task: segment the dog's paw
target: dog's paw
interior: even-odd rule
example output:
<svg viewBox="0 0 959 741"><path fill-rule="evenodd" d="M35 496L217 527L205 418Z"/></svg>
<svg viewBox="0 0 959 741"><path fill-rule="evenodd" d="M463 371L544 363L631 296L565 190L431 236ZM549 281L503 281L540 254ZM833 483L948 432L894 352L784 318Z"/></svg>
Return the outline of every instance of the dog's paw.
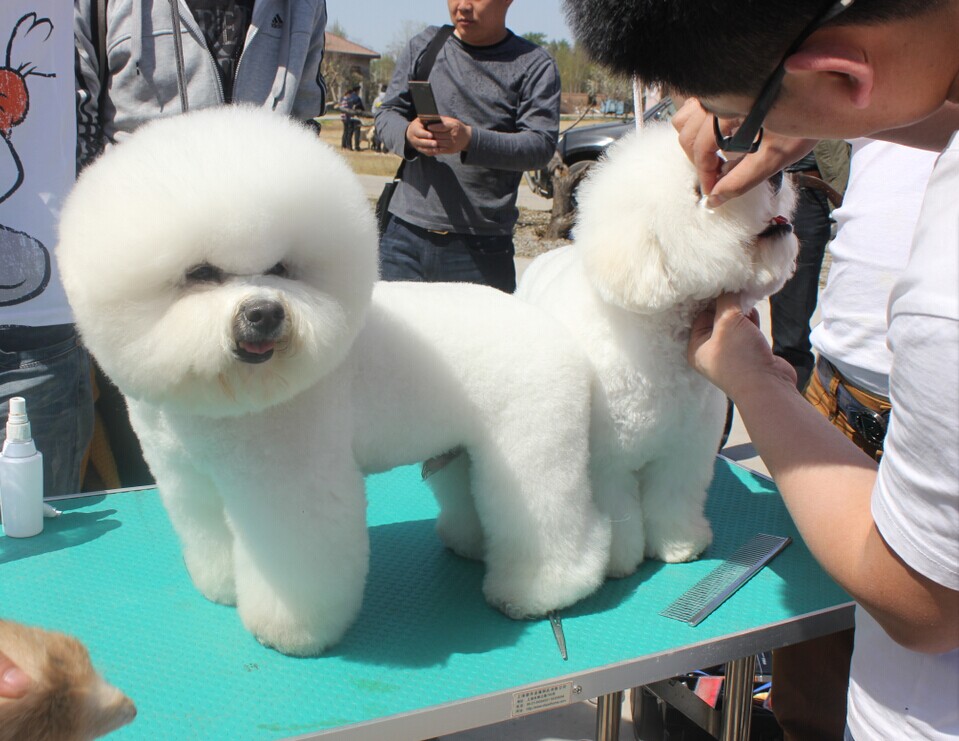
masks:
<svg viewBox="0 0 959 741"><path fill-rule="evenodd" d="M335 614L318 610L311 614L295 615L285 605L260 603L248 605L241 600L239 612L244 625L261 644L287 655L296 656L316 656L339 641L355 617L354 612Z"/></svg>
<svg viewBox="0 0 959 741"><path fill-rule="evenodd" d="M632 520L612 522L612 538L609 561L606 570L607 577L614 578L621 578L633 574L639 567L643 561L646 548L645 533L643 523Z"/></svg>
<svg viewBox="0 0 959 741"><path fill-rule="evenodd" d="M603 582L608 553L605 542L602 547L593 552L577 553L567 562L562 564L551 562L538 568L520 568L520 563L501 569L488 568L483 587L484 594L488 603L513 619L524 619L540 617L551 611L567 607L592 594Z"/></svg>
<svg viewBox="0 0 959 741"><path fill-rule="evenodd" d="M232 559L219 559L212 561L204 561L197 558L185 558L184 560L191 579L198 590L210 601L229 606L235 606L237 602L237 592Z"/></svg>
<svg viewBox="0 0 959 741"><path fill-rule="evenodd" d="M693 521L675 525L668 529L655 530L647 533L647 543L646 552L649 557L668 563L679 563L694 560L708 547L712 540L712 532L708 521L704 517L700 516Z"/></svg>
<svg viewBox="0 0 959 741"><path fill-rule="evenodd" d="M484 555L484 540L478 517L471 522L464 522L441 511L437 519L436 530L441 542L458 556L469 559L481 561Z"/></svg>

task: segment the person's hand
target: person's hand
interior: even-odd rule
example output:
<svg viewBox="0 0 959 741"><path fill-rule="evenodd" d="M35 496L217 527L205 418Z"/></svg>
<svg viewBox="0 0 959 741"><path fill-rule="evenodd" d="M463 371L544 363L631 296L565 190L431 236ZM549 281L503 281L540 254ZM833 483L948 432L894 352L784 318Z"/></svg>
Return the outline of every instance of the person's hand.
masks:
<svg viewBox="0 0 959 741"><path fill-rule="evenodd" d="M418 118L413 120L409 125L406 132L407 142L417 151L428 156L435 156L441 154L454 154L467 149L472 137L472 131L471 127L455 118L443 116L439 122L433 122L425 123Z"/></svg>
<svg viewBox="0 0 959 741"><path fill-rule="evenodd" d="M813 139L800 139L779 135L766 130L759 149L756 153L745 155L727 155L728 159L719 156L713 128L713 115L706 111L695 98L689 98L671 121L679 133L680 143L697 170L703 191L709 195L707 206L715 207L750 190L787 166L797 161L810 152L817 142ZM724 134L730 133L740 123L737 119L720 120L720 127Z"/></svg>
<svg viewBox="0 0 959 741"><path fill-rule="evenodd" d="M757 374L769 374L786 382L794 387L796 382L795 370L786 361L774 355L758 326L758 314L754 308L747 314L743 313L741 294L723 294L706 308L693 322L687 352L687 359L691 366L735 401L741 391L754 387Z"/></svg>
<svg viewBox="0 0 959 741"><path fill-rule="evenodd" d="M0 697L11 699L17 699L24 696L33 684L31 678L15 664L4 653L0 652Z"/></svg>

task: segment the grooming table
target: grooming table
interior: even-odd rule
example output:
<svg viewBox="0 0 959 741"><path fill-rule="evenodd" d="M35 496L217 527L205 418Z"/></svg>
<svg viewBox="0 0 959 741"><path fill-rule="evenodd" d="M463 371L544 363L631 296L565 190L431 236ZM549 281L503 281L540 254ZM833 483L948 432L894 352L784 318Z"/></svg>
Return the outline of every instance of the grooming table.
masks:
<svg viewBox="0 0 959 741"><path fill-rule="evenodd" d="M73 634L86 644L98 669L138 705L138 719L109 738L137 740L308 739L319 737L399 741L430 738L600 696L601 716L620 691L852 626L851 600L818 568L798 535L772 482L719 457L706 511L715 531L714 543L699 562L671 565L648 561L633 577L608 581L595 595L562 612L569 659L563 661L548 620L514 622L485 604L482 594L483 565L460 558L443 548L433 529L437 506L414 466L367 478L371 563L362 612L341 643L319 658L290 658L261 646L243 627L234 608L209 603L194 589L182 562L178 542L154 488L63 498L53 504L64 511L35 538L20 540L0 536L0 616ZM796 541L696 628L657 614L757 532L791 536ZM615 719L597 723L600 738L618 728L618 701Z"/></svg>

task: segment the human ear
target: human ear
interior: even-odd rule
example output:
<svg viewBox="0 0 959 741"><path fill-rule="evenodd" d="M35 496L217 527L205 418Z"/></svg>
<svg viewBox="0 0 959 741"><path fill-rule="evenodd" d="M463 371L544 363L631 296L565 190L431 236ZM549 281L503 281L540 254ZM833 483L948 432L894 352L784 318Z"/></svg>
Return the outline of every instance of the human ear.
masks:
<svg viewBox="0 0 959 741"><path fill-rule="evenodd" d="M866 108L871 101L874 82L874 69L861 49L851 45L836 43L819 43L805 46L786 60L785 68L788 73L806 72L827 73L842 76L846 80L849 93L849 102L856 108Z"/></svg>

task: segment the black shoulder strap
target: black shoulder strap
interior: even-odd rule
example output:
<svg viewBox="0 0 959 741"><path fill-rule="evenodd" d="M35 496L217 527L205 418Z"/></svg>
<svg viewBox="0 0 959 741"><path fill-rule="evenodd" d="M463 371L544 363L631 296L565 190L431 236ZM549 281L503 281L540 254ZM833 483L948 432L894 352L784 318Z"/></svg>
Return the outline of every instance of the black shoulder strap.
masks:
<svg viewBox="0 0 959 741"><path fill-rule="evenodd" d="M419 80L428 80L430 74L439 52L452 33L454 29L452 25L447 24L441 27L427 46L423 54L417 62L414 68L414 79Z"/></svg>
<svg viewBox="0 0 959 741"><path fill-rule="evenodd" d="M438 54L454 30L452 25L446 24L439 29L427 46L423 54L414 66L414 79L421 80L428 80ZM405 163L405 158L400 164L394 177L394 181L401 179Z"/></svg>

